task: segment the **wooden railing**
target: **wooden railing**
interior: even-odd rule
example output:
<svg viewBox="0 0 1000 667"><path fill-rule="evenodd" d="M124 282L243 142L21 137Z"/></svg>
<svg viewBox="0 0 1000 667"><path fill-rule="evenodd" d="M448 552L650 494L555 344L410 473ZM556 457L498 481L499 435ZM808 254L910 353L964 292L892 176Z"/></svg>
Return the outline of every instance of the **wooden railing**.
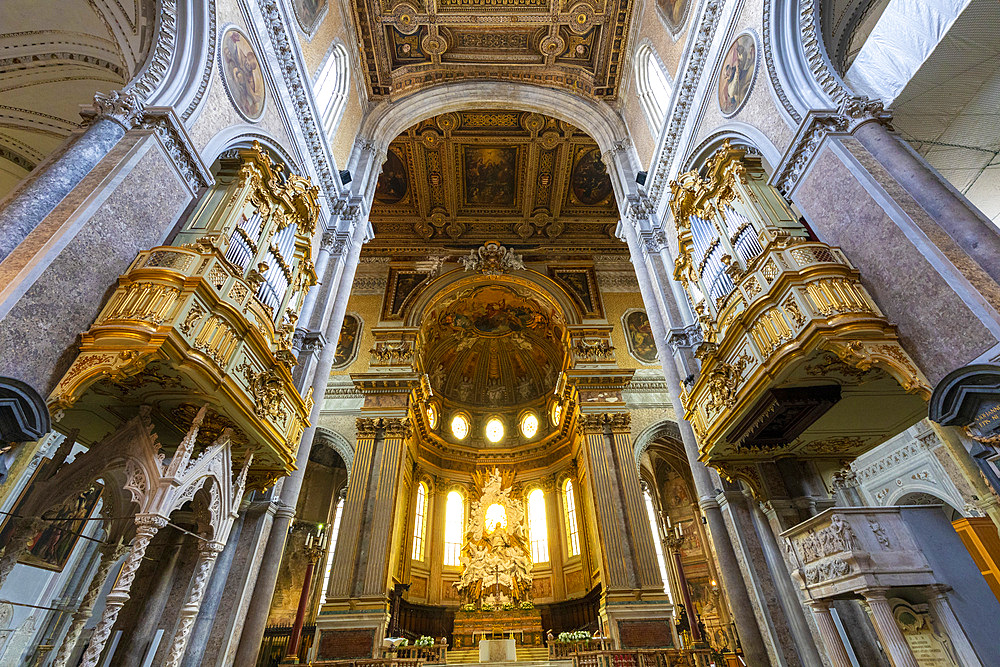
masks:
<svg viewBox="0 0 1000 667"><path fill-rule="evenodd" d="M382 656L384 659L411 660L415 660L419 662L440 663L446 663L447 648L447 644L438 643L428 646L419 646L411 645L398 647L394 651L382 650Z"/></svg>
<svg viewBox="0 0 1000 667"><path fill-rule="evenodd" d="M709 649L683 649L666 648L662 649L610 650L582 651L572 655L573 667L703 667L709 664L710 654Z"/></svg>
<svg viewBox="0 0 1000 667"><path fill-rule="evenodd" d="M603 640L586 639L586 640L572 642L552 641L548 641L548 655L550 660L569 659L578 652L595 651L607 648Z"/></svg>
<svg viewBox="0 0 1000 667"><path fill-rule="evenodd" d="M389 658L373 658L342 660L312 661L308 663L308 667L418 667L426 661L416 658L407 658L391 657Z"/></svg>

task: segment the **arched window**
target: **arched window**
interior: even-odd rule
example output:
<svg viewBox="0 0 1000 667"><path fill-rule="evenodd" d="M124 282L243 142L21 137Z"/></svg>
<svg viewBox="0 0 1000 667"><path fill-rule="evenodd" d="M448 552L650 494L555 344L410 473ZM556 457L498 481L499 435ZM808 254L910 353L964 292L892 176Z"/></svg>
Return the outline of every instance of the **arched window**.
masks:
<svg viewBox="0 0 1000 667"><path fill-rule="evenodd" d="M346 48L341 44L336 44L328 56L317 77L314 88L314 93L320 112L322 124L328 138L332 139L346 106L349 78L349 58Z"/></svg>
<svg viewBox="0 0 1000 667"><path fill-rule="evenodd" d="M662 542L658 514L655 508L650 492L644 485L643 492L657 560L665 592L672 601L672 596L670 588L665 559L662 546Z"/></svg>
<svg viewBox="0 0 1000 667"><path fill-rule="evenodd" d="M571 479L566 479L563 486L563 495L565 514L566 531L568 542L569 556L571 557L580 555L580 547L573 485Z"/></svg>
<svg viewBox="0 0 1000 667"><path fill-rule="evenodd" d="M446 508L446 515L444 537L444 547L443 564L449 566L460 566L460 556L463 540L465 519L464 502L462 495L456 491L452 491L447 495Z"/></svg>
<svg viewBox="0 0 1000 667"><path fill-rule="evenodd" d="M636 51L635 65L636 87L637 93L651 132L654 137L658 136L663 125L670 102L670 83L653 50L648 44L644 44Z"/></svg>
<svg viewBox="0 0 1000 667"><path fill-rule="evenodd" d="M547 526L544 491L536 488L528 494L528 529L532 560L535 563L549 562L549 556L547 542Z"/></svg>
<svg viewBox="0 0 1000 667"><path fill-rule="evenodd" d="M328 542L328 549L325 567L321 597L321 603L325 602L326 598L326 592L328 588L339 531L343 511L345 502L345 494L343 491L340 496L337 504Z"/></svg>
<svg viewBox="0 0 1000 667"><path fill-rule="evenodd" d="M414 517L413 545L412 554L412 560L423 560L424 554L424 548L426 517L427 508L426 501L427 492L425 483L421 482L417 486Z"/></svg>

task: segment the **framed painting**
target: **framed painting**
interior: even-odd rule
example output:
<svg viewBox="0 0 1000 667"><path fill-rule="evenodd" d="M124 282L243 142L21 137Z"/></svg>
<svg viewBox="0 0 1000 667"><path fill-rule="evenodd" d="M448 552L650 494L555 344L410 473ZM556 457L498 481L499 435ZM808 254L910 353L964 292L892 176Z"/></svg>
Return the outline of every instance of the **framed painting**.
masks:
<svg viewBox="0 0 1000 667"><path fill-rule="evenodd" d="M657 8L668 29L675 38L678 36L686 21L689 8L691 4L690 0L657 0Z"/></svg>
<svg viewBox="0 0 1000 667"><path fill-rule="evenodd" d="M308 36L312 36L324 18L328 7L328 0L292 0L291 4L297 21L301 30Z"/></svg>
<svg viewBox="0 0 1000 667"><path fill-rule="evenodd" d="M563 285L580 308L584 318L603 318L603 311L596 279L596 274L593 267L549 267L549 275Z"/></svg>
<svg viewBox="0 0 1000 667"><path fill-rule="evenodd" d="M745 32L735 38L726 53L720 69L718 81L718 98L720 110L725 117L734 116L742 107L748 96L754 81L757 65L757 45L755 37L751 32Z"/></svg>
<svg viewBox="0 0 1000 667"><path fill-rule="evenodd" d="M509 146L494 146L464 145L463 149L464 165L465 204L471 206L500 206L509 207L515 205L516 193L515 183L517 163L517 149Z"/></svg>
<svg viewBox="0 0 1000 667"><path fill-rule="evenodd" d="M241 116L252 123L259 120L263 113L265 104L265 84L260 62L250 41L244 33L234 26L230 26L223 31L220 41L219 58L224 86L232 103Z"/></svg>
<svg viewBox="0 0 1000 667"><path fill-rule="evenodd" d="M626 312L622 319L623 327L630 354L637 360L644 364L657 364L657 352L653 335L648 317L644 310L634 309Z"/></svg>
<svg viewBox="0 0 1000 667"><path fill-rule="evenodd" d="M89 488L61 505L46 512L45 516L53 519L31 537L26 551L19 560L20 563L59 572L64 568L79 538L94 511L103 491L103 484L95 481ZM39 472L45 466L40 464L13 506L11 513L15 515L19 514L27 495L27 491L31 488ZM0 542L6 543L12 525L6 518L0 529Z"/></svg>
<svg viewBox="0 0 1000 667"><path fill-rule="evenodd" d="M333 365L334 368L341 368L347 366L356 358L362 325L362 321L358 316L351 314L346 314L338 340Z"/></svg>

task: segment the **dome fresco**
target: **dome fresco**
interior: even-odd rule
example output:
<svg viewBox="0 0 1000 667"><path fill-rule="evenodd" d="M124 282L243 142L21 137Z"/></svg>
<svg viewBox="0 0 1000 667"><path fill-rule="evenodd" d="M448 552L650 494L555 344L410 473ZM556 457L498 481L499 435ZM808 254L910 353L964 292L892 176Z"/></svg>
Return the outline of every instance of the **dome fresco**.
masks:
<svg viewBox="0 0 1000 667"><path fill-rule="evenodd" d="M432 311L425 325L424 367L429 374L432 387L444 397L458 403L476 406L510 406L534 401L553 387L563 364L562 340L564 328L561 318L551 307L511 286L487 284L466 289Z"/></svg>

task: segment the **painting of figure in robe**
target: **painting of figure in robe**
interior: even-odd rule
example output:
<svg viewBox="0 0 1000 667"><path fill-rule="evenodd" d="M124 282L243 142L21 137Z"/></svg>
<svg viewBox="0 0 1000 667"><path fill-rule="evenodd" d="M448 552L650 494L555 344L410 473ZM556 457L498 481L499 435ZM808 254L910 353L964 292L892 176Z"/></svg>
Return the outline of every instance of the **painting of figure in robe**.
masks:
<svg viewBox="0 0 1000 667"><path fill-rule="evenodd" d="M625 332L627 337L631 354L642 363L652 364L657 362L657 351L649 320L647 314L641 310L636 310L627 314L624 319Z"/></svg>
<svg viewBox="0 0 1000 667"><path fill-rule="evenodd" d="M729 116L735 114L741 107L748 95L754 79L757 58L755 38L750 34L745 33L736 38L730 47L723 61L718 86L718 93L720 109L724 115Z"/></svg>
<svg viewBox="0 0 1000 667"><path fill-rule="evenodd" d="M293 0L292 4L295 15L301 29L307 34L311 34L318 25L327 8L327 0Z"/></svg>
<svg viewBox="0 0 1000 667"><path fill-rule="evenodd" d="M264 80L259 61L248 38L236 28L229 28L223 35L221 49L222 70L226 85L235 106L243 116L252 121L258 120L263 111L265 93Z"/></svg>
<svg viewBox="0 0 1000 667"><path fill-rule="evenodd" d="M333 366L336 368L343 367L353 360L356 352L360 328L360 321L355 315L346 314L344 320L338 340Z"/></svg>
<svg viewBox="0 0 1000 667"><path fill-rule="evenodd" d="M484 146L464 146L465 186L465 201L469 205L513 206L515 201L516 148Z"/></svg>

